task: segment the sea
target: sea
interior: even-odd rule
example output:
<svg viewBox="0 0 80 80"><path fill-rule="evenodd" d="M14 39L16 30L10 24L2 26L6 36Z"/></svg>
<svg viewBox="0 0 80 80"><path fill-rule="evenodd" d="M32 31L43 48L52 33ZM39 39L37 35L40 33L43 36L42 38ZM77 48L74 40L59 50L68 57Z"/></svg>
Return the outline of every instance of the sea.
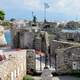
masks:
<svg viewBox="0 0 80 80"><path fill-rule="evenodd" d="M5 30L5 32L4 33L7 44L7 45L11 45L12 44L12 40L11 31L9 30Z"/></svg>

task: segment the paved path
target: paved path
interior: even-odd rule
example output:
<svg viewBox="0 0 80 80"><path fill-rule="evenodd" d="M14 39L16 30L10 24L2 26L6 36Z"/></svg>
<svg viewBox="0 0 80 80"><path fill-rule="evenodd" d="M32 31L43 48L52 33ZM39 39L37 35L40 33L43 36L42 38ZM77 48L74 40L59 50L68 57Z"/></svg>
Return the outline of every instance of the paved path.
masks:
<svg viewBox="0 0 80 80"><path fill-rule="evenodd" d="M69 76L56 76L58 77L53 77L53 79L51 80L80 80L80 78ZM32 77L36 80L41 80L41 78L39 77Z"/></svg>
<svg viewBox="0 0 80 80"><path fill-rule="evenodd" d="M45 56L41 56L41 63L40 60L40 55L37 55L36 53L36 71L43 71L43 70L45 66ZM48 66L50 70L55 71L55 70L54 66L51 66L51 69L48 63L47 67Z"/></svg>

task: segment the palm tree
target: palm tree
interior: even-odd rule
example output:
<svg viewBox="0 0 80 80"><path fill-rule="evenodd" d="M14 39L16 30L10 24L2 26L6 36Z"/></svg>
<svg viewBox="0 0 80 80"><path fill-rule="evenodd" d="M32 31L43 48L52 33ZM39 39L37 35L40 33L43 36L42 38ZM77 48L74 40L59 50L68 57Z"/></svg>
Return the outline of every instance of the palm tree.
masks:
<svg viewBox="0 0 80 80"><path fill-rule="evenodd" d="M4 20L5 16L5 15L4 11L0 10L0 20Z"/></svg>

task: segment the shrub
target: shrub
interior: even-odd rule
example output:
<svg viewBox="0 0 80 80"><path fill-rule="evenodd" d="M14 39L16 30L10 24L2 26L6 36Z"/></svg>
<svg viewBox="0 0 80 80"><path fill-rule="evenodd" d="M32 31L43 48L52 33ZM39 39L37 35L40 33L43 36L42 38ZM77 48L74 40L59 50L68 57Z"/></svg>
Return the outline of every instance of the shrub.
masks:
<svg viewBox="0 0 80 80"><path fill-rule="evenodd" d="M28 75L24 77L23 76L23 80L35 80L31 77L33 76Z"/></svg>

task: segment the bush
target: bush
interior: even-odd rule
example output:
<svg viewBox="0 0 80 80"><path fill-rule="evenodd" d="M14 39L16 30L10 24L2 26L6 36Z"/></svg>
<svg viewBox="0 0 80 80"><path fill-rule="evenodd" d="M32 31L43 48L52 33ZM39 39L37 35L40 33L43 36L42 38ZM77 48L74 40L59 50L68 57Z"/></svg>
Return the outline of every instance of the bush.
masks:
<svg viewBox="0 0 80 80"><path fill-rule="evenodd" d="M23 80L35 80L31 77L33 76L28 75L24 77L23 76Z"/></svg>
<svg viewBox="0 0 80 80"><path fill-rule="evenodd" d="M5 16L5 12L2 10L0 10L0 20L4 20Z"/></svg>

